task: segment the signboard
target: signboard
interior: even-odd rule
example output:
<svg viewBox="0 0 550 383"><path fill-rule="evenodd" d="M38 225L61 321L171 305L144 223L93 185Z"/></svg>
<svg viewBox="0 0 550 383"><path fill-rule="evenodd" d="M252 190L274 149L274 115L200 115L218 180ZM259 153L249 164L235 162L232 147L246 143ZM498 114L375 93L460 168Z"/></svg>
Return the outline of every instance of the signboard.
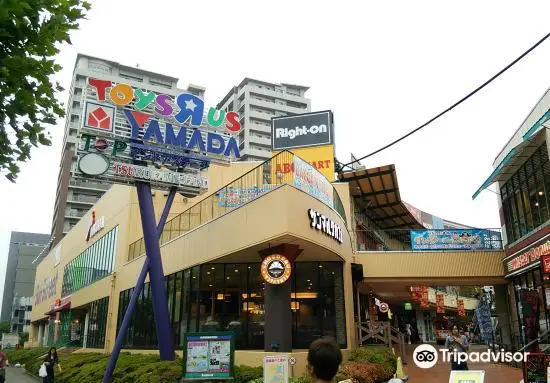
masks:
<svg viewBox="0 0 550 383"><path fill-rule="evenodd" d="M293 180L293 185L299 189L321 201L330 207L333 207L333 187L326 177L321 174L312 166L297 156L293 156L294 173Z"/></svg>
<svg viewBox="0 0 550 383"><path fill-rule="evenodd" d="M535 263L540 261L541 257L545 255L550 255L550 240L545 239L542 241L538 241L528 249L510 258L506 263L506 268L508 274L519 270L527 267Z"/></svg>
<svg viewBox="0 0 550 383"><path fill-rule="evenodd" d="M343 243L343 232L341 227L337 224L325 216L319 213L312 209L308 209L308 215L310 219L310 226L315 229L321 231L335 240L341 244Z"/></svg>
<svg viewBox="0 0 550 383"><path fill-rule="evenodd" d="M288 368L289 363L288 360L288 356L284 355L268 356L264 357L263 364L263 383L288 383L289 379Z"/></svg>
<svg viewBox="0 0 550 383"><path fill-rule="evenodd" d="M58 277L57 270L55 276L50 278L44 278L42 283L38 283L35 287L34 292L35 292L34 297L34 305L37 305L49 299L54 296L55 296L56 292Z"/></svg>
<svg viewBox="0 0 550 383"><path fill-rule="evenodd" d="M96 214L94 209L92 212L91 220L90 218L90 223L86 238L86 241L88 241L92 238L99 232L103 229L105 225L105 221L103 216L96 221Z"/></svg>
<svg viewBox="0 0 550 383"><path fill-rule="evenodd" d="M220 379L222 380L233 379L234 363L234 334L231 332L217 332L213 333L184 333L183 356L183 380L213 380Z"/></svg>
<svg viewBox="0 0 550 383"><path fill-rule="evenodd" d="M148 181L155 189L167 189L176 186L180 192L190 196L199 194L204 184L198 172L208 167L211 160L226 162L240 157L238 144L234 136L241 128L238 114L212 108L205 110L204 100L194 95L186 92L174 96L152 92L145 93L142 89L134 88L127 84L89 77L85 92L84 109L77 146L78 161L73 169L73 177L78 178L96 178L115 183L131 184L138 180Z"/></svg>
<svg viewBox="0 0 550 383"><path fill-rule="evenodd" d="M462 299L458 299L457 302L457 308L458 316L460 316L464 317L466 315L465 313L464 300Z"/></svg>
<svg viewBox="0 0 550 383"><path fill-rule="evenodd" d="M259 197L264 194L274 189L281 185L264 184L264 185L247 188L237 188L227 187L219 191L218 195L218 206L220 207L235 208L244 204Z"/></svg>
<svg viewBox="0 0 550 383"><path fill-rule="evenodd" d="M546 274L550 273L550 254L546 254L542 256L542 262L543 272Z"/></svg>
<svg viewBox="0 0 550 383"><path fill-rule="evenodd" d="M484 239L488 235L487 230L471 229L460 229L456 230L410 230L411 242L412 250L468 250L483 249L487 248Z"/></svg>
<svg viewBox="0 0 550 383"><path fill-rule="evenodd" d="M334 145L324 145L326 146L321 146L291 149L291 152L299 157L308 163L319 172L322 174L331 182L335 182ZM292 174L294 171L294 162L283 162L276 162L276 171L280 174ZM282 155L282 158L286 159L288 158Z"/></svg>
<svg viewBox="0 0 550 383"><path fill-rule="evenodd" d="M405 305L404 309L407 311L411 311L412 309L412 304L410 302L406 302Z"/></svg>
<svg viewBox="0 0 550 383"><path fill-rule="evenodd" d="M291 274L292 267L288 259L282 255L276 254L265 257L261 264L261 275L263 279L267 282L271 284L281 284L287 281Z"/></svg>
<svg viewBox="0 0 550 383"><path fill-rule="evenodd" d="M422 287L420 304L422 308L430 308L429 297L428 287Z"/></svg>
<svg viewBox="0 0 550 383"><path fill-rule="evenodd" d="M315 146L330 145L334 144L333 137L333 117L331 111L316 112L290 116L276 117L272 118L272 151Z"/></svg>
<svg viewBox="0 0 550 383"><path fill-rule="evenodd" d="M444 299L444 295L442 294L437 294L436 297L436 312L439 314L444 314L445 312Z"/></svg>
<svg viewBox="0 0 550 383"><path fill-rule="evenodd" d="M485 371L465 370L455 370L450 373L449 383L484 383Z"/></svg>
<svg viewBox="0 0 550 383"><path fill-rule="evenodd" d="M547 356L543 353L528 353L526 362L523 363L523 367L524 383L547 383Z"/></svg>
<svg viewBox="0 0 550 383"><path fill-rule="evenodd" d="M380 302L379 309L381 313L387 313L389 309L389 307L387 303L383 302L381 304Z"/></svg>
<svg viewBox="0 0 550 383"><path fill-rule="evenodd" d="M2 349L6 349L15 348L19 343L19 335L16 333L3 333L2 336Z"/></svg>

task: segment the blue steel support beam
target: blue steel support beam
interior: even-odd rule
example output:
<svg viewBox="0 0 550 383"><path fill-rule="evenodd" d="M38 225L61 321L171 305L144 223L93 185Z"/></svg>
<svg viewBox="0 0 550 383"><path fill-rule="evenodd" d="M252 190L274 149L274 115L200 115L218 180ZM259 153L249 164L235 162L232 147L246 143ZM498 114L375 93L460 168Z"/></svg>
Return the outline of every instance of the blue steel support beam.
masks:
<svg viewBox="0 0 550 383"><path fill-rule="evenodd" d="M147 256L133 291L116 339L102 382L107 383L109 382L117 362L128 328L131 318L135 310L138 298L143 288L146 277L149 270L150 261L148 256ZM171 189L157 227L157 239L160 239L164 227L172 204L176 193L176 188Z"/></svg>

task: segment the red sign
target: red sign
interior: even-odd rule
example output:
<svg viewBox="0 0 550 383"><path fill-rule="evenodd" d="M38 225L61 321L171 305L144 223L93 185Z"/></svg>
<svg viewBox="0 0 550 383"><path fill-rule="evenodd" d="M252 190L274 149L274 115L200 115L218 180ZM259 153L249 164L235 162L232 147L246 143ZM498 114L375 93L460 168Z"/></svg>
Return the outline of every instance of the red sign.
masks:
<svg viewBox="0 0 550 383"><path fill-rule="evenodd" d="M444 314L445 312L444 299L444 295L442 294L437 294L436 297L436 301L437 309L436 309L438 314Z"/></svg>
<svg viewBox="0 0 550 383"><path fill-rule="evenodd" d="M422 287L421 305L421 307L425 308L429 308L430 307L429 300L428 291L428 287Z"/></svg>
<svg viewBox="0 0 550 383"><path fill-rule="evenodd" d="M550 273L550 255L546 254L547 255L543 255L542 259L543 271L545 273Z"/></svg>
<svg viewBox="0 0 550 383"><path fill-rule="evenodd" d="M415 301L420 302L422 298L422 287L416 286L411 286L411 300Z"/></svg>
<svg viewBox="0 0 550 383"><path fill-rule="evenodd" d="M507 268L509 273L515 271L538 261L539 261L542 256L546 255L550 255L550 240L541 245L534 247L519 255L513 258L507 262Z"/></svg>
<svg viewBox="0 0 550 383"><path fill-rule="evenodd" d="M464 317L465 315L464 300L460 299L458 299L457 302L457 307L458 315Z"/></svg>

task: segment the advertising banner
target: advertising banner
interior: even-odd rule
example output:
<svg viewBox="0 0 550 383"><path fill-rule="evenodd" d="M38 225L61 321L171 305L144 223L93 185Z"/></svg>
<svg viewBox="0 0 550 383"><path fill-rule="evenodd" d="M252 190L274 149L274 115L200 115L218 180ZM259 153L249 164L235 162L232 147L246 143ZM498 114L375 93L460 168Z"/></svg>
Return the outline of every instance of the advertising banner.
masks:
<svg viewBox="0 0 550 383"><path fill-rule="evenodd" d="M442 294L437 294L436 297L436 301L437 313L440 314L444 314L445 312L444 299L444 295Z"/></svg>
<svg viewBox="0 0 550 383"><path fill-rule="evenodd" d="M280 185L265 184L257 187L245 188L234 188L228 187L221 190L218 195L218 206L220 207L235 208L244 204L272 190Z"/></svg>
<svg viewBox="0 0 550 383"><path fill-rule="evenodd" d="M331 145L334 143L333 136L333 118L331 110L318 112L272 118L272 150L279 150L326 145Z"/></svg>
<svg viewBox="0 0 550 383"><path fill-rule="evenodd" d="M420 303L422 308L430 308L429 299L428 287L422 287L422 292L421 299Z"/></svg>
<svg viewBox="0 0 550 383"><path fill-rule="evenodd" d="M282 355L280 356L268 356L264 357L263 364L263 382L270 383L288 383L289 377L288 371L289 361L287 355Z"/></svg>
<svg viewBox="0 0 550 383"><path fill-rule="evenodd" d="M412 300L416 302L420 302L422 298L422 287L418 286L411 286L411 300Z"/></svg>
<svg viewBox="0 0 550 383"><path fill-rule="evenodd" d="M331 182L335 182L334 145L324 145L326 146L321 146L301 148L295 148L289 151L306 161L322 174ZM287 156L282 156L282 159L287 159L287 161L281 161L276 164L276 172L282 174L291 174L295 171L291 159ZM273 152L274 155L281 152Z"/></svg>
<svg viewBox="0 0 550 383"><path fill-rule="evenodd" d="M330 207L333 207L333 188L330 182L311 165L297 156L293 156L294 173L293 182L294 186L321 201Z"/></svg>
<svg viewBox="0 0 550 383"><path fill-rule="evenodd" d="M491 308L489 304L482 301L475 310L475 313L478 325L481 331L481 335L483 339L487 342L492 342L492 330L493 332L491 313Z"/></svg>
<svg viewBox="0 0 550 383"><path fill-rule="evenodd" d="M233 378L234 356L234 334L231 332L218 332L214 333L186 333L184 337L183 380L214 380L218 379L227 380Z"/></svg>
<svg viewBox="0 0 550 383"><path fill-rule="evenodd" d="M463 299L458 299L457 302L457 307L458 315L463 317L465 316L465 312L464 301Z"/></svg>
<svg viewBox="0 0 550 383"><path fill-rule="evenodd" d="M490 243L486 243L490 238L490 234L488 230L474 229L459 229L455 230L413 230L410 233L412 250L470 250L491 248Z"/></svg>

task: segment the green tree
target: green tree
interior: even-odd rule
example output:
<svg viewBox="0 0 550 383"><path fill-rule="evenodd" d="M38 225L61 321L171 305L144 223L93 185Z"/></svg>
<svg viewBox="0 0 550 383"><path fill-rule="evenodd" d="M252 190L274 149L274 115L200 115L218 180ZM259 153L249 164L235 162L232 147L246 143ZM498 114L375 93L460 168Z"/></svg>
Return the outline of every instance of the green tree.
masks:
<svg viewBox="0 0 550 383"><path fill-rule="evenodd" d="M79 27L78 21L85 17L85 12L91 8L88 2L80 0L0 0L0 173L4 173L6 178L14 183L20 169L18 164L29 160L32 146L51 145L50 135L45 126L56 124L56 119L64 116L63 106L55 99L56 92L64 91L59 83L52 84L51 77L62 69L53 58L59 51L60 45L65 42L71 44L69 32Z"/></svg>
<svg viewBox="0 0 550 383"><path fill-rule="evenodd" d="M11 325L9 321L4 321L0 322L0 340L1 338L1 334L6 333L10 333L11 331Z"/></svg>
<svg viewBox="0 0 550 383"><path fill-rule="evenodd" d="M27 342L29 339L29 333L27 332L21 332L23 333L19 333L19 344L23 346L25 342Z"/></svg>

